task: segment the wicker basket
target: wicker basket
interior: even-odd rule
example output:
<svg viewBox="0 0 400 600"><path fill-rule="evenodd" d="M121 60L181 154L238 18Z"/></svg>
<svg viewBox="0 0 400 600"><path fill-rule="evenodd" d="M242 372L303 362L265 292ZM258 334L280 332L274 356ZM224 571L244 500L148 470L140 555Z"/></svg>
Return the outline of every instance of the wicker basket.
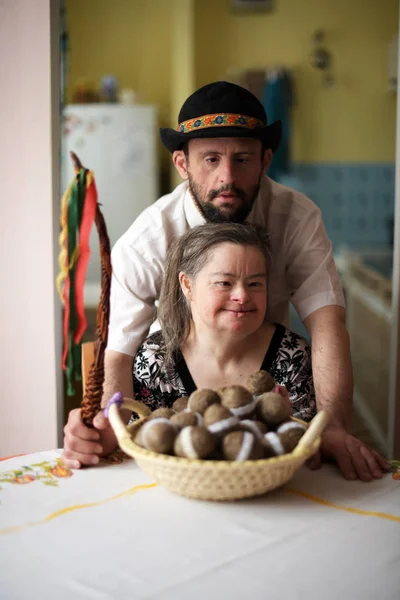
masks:
<svg viewBox="0 0 400 600"><path fill-rule="evenodd" d="M120 448L127 454L135 459L140 468L162 486L175 493L191 498L219 501L241 499L261 495L285 484L313 453L318 450L320 443L320 436L327 423L327 415L322 411L315 417L293 452L278 457L240 462L190 459L154 453L143 448L133 442L134 437L151 412L147 406L134 400L125 399L121 407L135 411L142 418L126 427L120 417L116 404L112 404L109 409L109 419L118 440Z"/></svg>

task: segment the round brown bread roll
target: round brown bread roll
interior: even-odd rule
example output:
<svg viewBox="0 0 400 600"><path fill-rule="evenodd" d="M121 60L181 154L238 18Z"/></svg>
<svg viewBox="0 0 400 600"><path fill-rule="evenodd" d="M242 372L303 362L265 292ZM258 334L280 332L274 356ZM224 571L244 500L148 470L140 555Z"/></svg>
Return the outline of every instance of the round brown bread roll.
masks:
<svg viewBox="0 0 400 600"><path fill-rule="evenodd" d="M266 424L261 421L255 420L245 419L240 421L240 428L244 430L249 431L255 435L257 439L261 441L263 437L268 431Z"/></svg>
<svg viewBox="0 0 400 600"><path fill-rule="evenodd" d="M155 418L164 418L169 419L176 413L173 409L165 407L162 407L155 410L150 414L149 419L150 420L154 419Z"/></svg>
<svg viewBox="0 0 400 600"><path fill-rule="evenodd" d="M188 403L188 398L187 396L183 396L178 398L177 398L172 405L172 409L176 412L179 412L184 410L187 409Z"/></svg>
<svg viewBox="0 0 400 600"><path fill-rule="evenodd" d="M216 391L209 389L197 389L190 395L188 403L188 408L193 412L203 414L208 406L215 403L220 403L221 399L219 395Z"/></svg>
<svg viewBox="0 0 400 600"><path fill-rule="evenodd" d="M142 427L140 431L141 435L141 439L144 447L158 453L168 454L172 452L177 433L177 429L171 422L171 421L165 418L149 419Z"/></svg>
<svg viewBox="0 0 400 600"><path fill-rule="evenodd" d="M285 449L280 437L277 433L273 432L269 432L264 435L263 442L264 447L265 451L265 455L267 458L272 457L283 455L285 453Z"/></svg>
<svg viewBox="0 0 400 600"><path fill-rule="evenodd" d="M175 456L197 459L203 459L209 457L214 450L215 446L214 436L204 427L202 426L188 426L181 430L175 440L174 447Z"/></svg>
<svg viewBox="0 0 400 600"><path fill-rule="evenodd" d="M276 383L273 377L267 371L263 370L259 370L249 376L246 383L247 388L253 395L258 396L264 393L271 391L275 387Z"/></svg>
<svg viewBox="0 0 400 600"><path fill-rule="evenodd" d="M233 415L229 409L219 404L211 404L205 411L203 416L204 420L204 426L213 434L219 436L224 435L230 431L238 427L240 422L237 417Z"/></svg>
<svg viewBox="0 0 400 600"><path fill-rule="evenodd" d="M183 411L176 413L171 417L170 421L180 430L188 426L195 426L201 424L202 418L198 413L194 413L190 411Z"/></svg>
<svg viewBox="0 0 400 600"><path fill-rule="evenodd" d="M136 444L144 448L145 448L145 446L142 437L142 431L143 427L142 426L136 434L133 440Z"/></svg>
<svg viewBox="0 0 400 600"><path fill-rule="evenodd" d="M221 394L221 404L230 410L233 414L239 418L243 418L251 416L254 412L256 407L257 401L249 391L242 386L235 385L224 388Z"/></svg>
<svg viewBox="0 0 400 600"><path fill-rule="evenodd" d="M279 436L283 444L286 453L292 452L297 445L299 441L306 431L306 427L302 424L292 420L290 420L283 423L277 428L276 432Z"/></svg>
<svg viewBox="0 0 400 600"><path fill-rule="evenodd" d="M264 457L264 448L262 443L257 440L256 436L248 431L234 431L229 433L223 438L222 445L222 449L223 455L226 460L232 460L240 462L248 460L256 460Z"/></svg>
<svg viewBox="0 0 400 600"><path fill-rule="evenodd" d="M269 392L261 395L258 399L256 410L256 413L259 419L266 423L270 427L274 427L290 418L291 410L291 404L288 398L273 392Z"/></svg>

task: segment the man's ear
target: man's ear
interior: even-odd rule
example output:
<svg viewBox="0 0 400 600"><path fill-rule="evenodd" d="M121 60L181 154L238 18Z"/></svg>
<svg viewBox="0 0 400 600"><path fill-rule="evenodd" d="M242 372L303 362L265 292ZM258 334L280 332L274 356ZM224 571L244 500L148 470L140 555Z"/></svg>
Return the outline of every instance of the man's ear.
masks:
<svg viewBox="0 0 400 600"><path fill-rule="evenodd" d="M269 167L273 157L273 153L271 149L269 148L264 151L263 163L263 167L264 173Z"/></svg>
<svg viewBox="0 0 400 600"><path fill-rule="evenodd" d="M183 150L176 150L178 151L174 151L172 158L175 167L183 179L186 180L188 179L187 162L186 157Z"/></svg>
<svg viewBox="0 0 400 600"><path fill-rule="evenodd" d="M181 288L183 293L187 299L188 300L192 299L191 298L191 281L189 277L183 272L180 272L178 277Z"/></svg>

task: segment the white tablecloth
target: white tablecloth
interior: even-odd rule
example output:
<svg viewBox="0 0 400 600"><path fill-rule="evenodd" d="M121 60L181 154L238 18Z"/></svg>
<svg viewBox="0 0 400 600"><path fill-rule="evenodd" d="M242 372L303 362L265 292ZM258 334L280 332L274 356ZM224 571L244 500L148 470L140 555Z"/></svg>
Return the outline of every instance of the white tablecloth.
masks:
<svg viewBox="0 0 400 600"><path fill-rule="evenodd" d="M153 483L131 460L71 472L61 466L57 450L0 461L0 598L5 600L22 599L54 600L107 599L207 600L316 599L364 600L400 599L400 482L387 473L382 480L367 483L345 481L334 466L326 465L318 472L301 469L286 487L260 498L236 503L217 503L189 500L172 494Z"/></svg>

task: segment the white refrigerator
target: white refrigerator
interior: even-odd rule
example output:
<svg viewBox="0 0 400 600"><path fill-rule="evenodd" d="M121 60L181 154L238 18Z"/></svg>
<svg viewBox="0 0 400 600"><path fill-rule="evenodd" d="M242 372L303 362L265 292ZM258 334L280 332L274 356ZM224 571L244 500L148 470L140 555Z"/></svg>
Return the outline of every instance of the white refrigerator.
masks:
<svg viewBox="0 0 400 600"><path fill-rule="evenodd" d="M66 105L63 112L61 172L62 193L66 190L74 176L73 164L69 154L70 149L76 153L84 167L94 171L99 201L106 223L112 246L143 210L158 198L159 190L159 176L156 153L157 131L157 116L155 107L143 105L103 104ZM91 256L86 278L85 293L85 306L90 307L96 306L100 295L100 260L97 230L94 225L90 240Z"/></svg>

